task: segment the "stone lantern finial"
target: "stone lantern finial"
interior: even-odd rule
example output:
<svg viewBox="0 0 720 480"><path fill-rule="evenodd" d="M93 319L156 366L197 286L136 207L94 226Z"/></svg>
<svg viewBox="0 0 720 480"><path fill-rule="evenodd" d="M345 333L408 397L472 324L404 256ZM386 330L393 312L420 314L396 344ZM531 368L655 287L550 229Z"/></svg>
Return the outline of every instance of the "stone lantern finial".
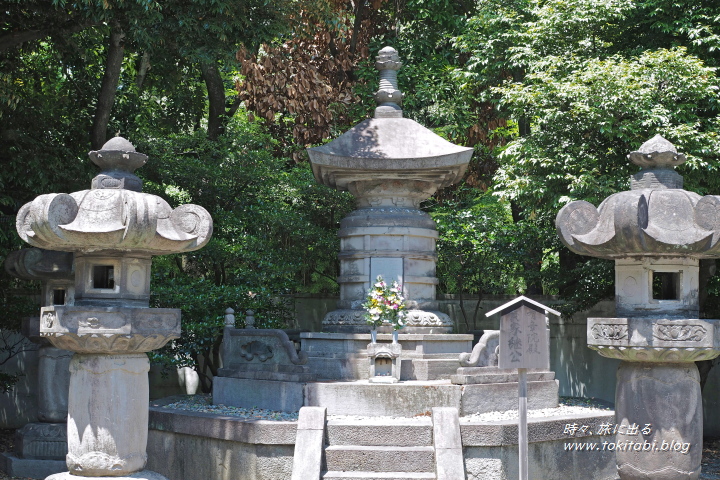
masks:
<svg viewBox="0 0 720 480"><path fill-rule="evenodd" d="M379 70L380 74L379 90L374 94L375 100L379 103L375 111L375 118L400 118L403 116L401 106L403 94L398 88L397 72L402 65L396 50L389 46L381 49L376 59L375 67Z"/></svg>
<svg viewBox="0 0 720 480"><path fill-rule="evenodd" d="M673 167L683 164L687 160L684 154L678 152L674 145L663 137L658 134L642 145L638 151L631 152L627 157L632 163L641 167L640 171L631 177L631 190L654 189L683 189L683 177L674 171Z"/></svg>
<svg viewBox="0 0 720 480"><path fill-rule="evenodd" d="M92 151L88 154L92 162L101 167L101 173L92 180L91 189L124 189L138 192L142 191L142 182L133 172L144 165L148 159L147 155L136 152L135 147L125 138L118 136L107 141L99 151Z"/></svg>

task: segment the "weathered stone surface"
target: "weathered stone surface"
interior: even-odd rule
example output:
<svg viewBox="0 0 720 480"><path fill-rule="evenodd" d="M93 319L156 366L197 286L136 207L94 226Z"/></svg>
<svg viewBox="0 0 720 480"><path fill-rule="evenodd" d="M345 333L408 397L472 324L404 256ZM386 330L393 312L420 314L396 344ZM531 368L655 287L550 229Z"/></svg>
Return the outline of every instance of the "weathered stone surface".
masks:
<svg viewBox="0 0 720 480"><path fill-rule="evenodd" d="M402 346L398 343L369 343L366 350L369 358L369 383L395 383L399 381L401 376L401 358Z"/></svg>
<svg viewBox="0 0 720 480"><path fill-rule="evenodd" d="M70 377L69 366L73 353L67 350L60 349L50 346L43 346L39 348L38 389L38 419L45 422L66 422L68 409L68 392Z"/></svg>
<svg viewBox="0 0 720 480"><path fill-rule="evenodd" d="M587 329L588 346L604 356L623 360L643 362L691 362L711 359L720 355L720 320L692 319L669 319L631 318L589 318Z"/></svg>
<svg viewBox="0 0 720 480"><path fill-rule="evenodd" d="M114 480L167 480L169 479L155 472L147 470L143 470L130 474L126 475L102 477L103 478L111 478ZM67 472L51 475L44 480L97 480L98 476L83 476Z"/></svg>
<svg viewBox="0 0 720 480"><path fill-rule="evenodd" d="M304 383L297 381L285 381L224 377L215 377L213 384L213 403L244 408L251 408L256 407L278 411L297 412L303 405L303 389Z"/></svg>
<svg viewBox="0 0 720 480"><path fill-rule="evenodd" d="M327 469L331 471L361 471L384 472L432 472L435 468L434 448L430 446L409 447L377 446L328 446L325 450Z"/></svg>
<svg viewBox="0 0 720 480"><path fill-rule="evenodd" d="M269 329L244 329L226 328L223 339L222 354L224 367L219 370L218 374L223 377L242 378L262 380L293 381L313 381L317 376L305 365L309 359L306 352L297 352L294 344L283 330Z"/></svg>
<svg viewBox="0 0 720 480"><path fill-rule="evenodd" d="M616 423L620 425L616 441L618 445L628 445L625 449L616 449L618 472L622 480L693 480L698 478L701 468L703 431L702 426L702 399L697 368L694 363L670 363L656 364L623 362L618 370L616 400ZM639 426L639 432L632 431L632 425ZM644 434L642 430L649 426L650 432Z"/></svg>
<svg viewBox="0 0 720 480"><path fill-rule="evenodd" d="M135 308L83 305L81 306L51 306L41 308L41 335L57 347L82 353L120 353L147 352L161 347L171 340L180 336L180 309Z"/></svg>
<svg viewBox="0 0 720 480"><path fill-rule="evenodd" d="M453 480L465 478L465 472L463 460L463 450L459 423L458 410L454 408L439 408L437 407L432 410L434 449L435 447L437 480Z"/></svg>
<svg viewBox="0 0 720 480"><path fill-rule="evenodd" d="M67 427L65 423L28 423L16 432L15 437L15 444L16 451L19 457L27 459L37 459L64 460L67 453Z"/></svg>
<svg viewBox="0 0 720 480"><path fill-rule="evenodd" d="M53 474L63 472L67 470L66 464L64 460L39 459L29 459L21 458L8 452L0 452L0 471L4 472L11 477L43 479Z"/></svg>
<svg viewBox="0 0 720 480"><path fill-rule="evenodd" d="M149 362L146 354L116 355L88 355L76 354L71 362L70 403L70 414L68 420L68 448L67 462L69 470L75 475L104 476L129 475L144 468L147 458L146 454L148 413L147 404L149 396L147 376Z"/></svg>
<svg viewBox="0 0 720 480"><path fill-rule="evenodd" d="M327 410L323 407L302 407L299 412L298 425L293 462L292 480L320 480L320 476L322 468L323 451L325 444L324 440L326 416Z"/></svg>
<svg viewBox="0 0 720 480"><path fill-rule="evenodd" d="M478 342L473 348L471 353L461 353L459 359L460 363L462 367L480 367L497 366L498 362L497 350L499 346L500 330L485 330Z"/></svg>

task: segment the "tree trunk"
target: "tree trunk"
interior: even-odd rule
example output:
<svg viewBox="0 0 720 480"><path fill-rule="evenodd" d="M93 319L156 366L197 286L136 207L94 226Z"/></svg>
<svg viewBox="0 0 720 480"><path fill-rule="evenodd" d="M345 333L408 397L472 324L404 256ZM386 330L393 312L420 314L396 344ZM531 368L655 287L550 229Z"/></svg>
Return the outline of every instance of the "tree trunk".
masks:
<svg viewBox="0 0 720 480"><path fill-rule="evenodd" d="M107 139L107 130L120 76L124 53L124 41L125 35L120 26L116 24L112 27L108 49L105 71L103 76L90 137L92 148L96 150L100 149Z"/></svg>
<svg viewBox="0 0 720 480"><path fill-rule="evenodd" d="M209 140L216 140L224 131L225 122L227 117L225 110L225 88L218 68L216 62L201 62L200 66L203 78L208 92L209 106L208 127L207 131Z"/></svg>
<svg viewBox="0 0 720 480"><path fill-rule="evenodd" d="M150 67L150 56L148 52L144 52L141 58L136 79L136 84L138 91L142 91L142 88L148 71Z"/></svg>

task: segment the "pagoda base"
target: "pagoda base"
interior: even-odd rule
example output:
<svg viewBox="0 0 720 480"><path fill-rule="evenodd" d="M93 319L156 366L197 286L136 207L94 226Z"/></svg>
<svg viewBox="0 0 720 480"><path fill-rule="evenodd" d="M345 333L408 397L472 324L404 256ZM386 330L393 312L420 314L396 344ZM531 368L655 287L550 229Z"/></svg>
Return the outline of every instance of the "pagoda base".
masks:
<svg viewBox="0 0 720 480"><path fill-rule="evenodd" d="M406 325L401 331L406 334L448 334L453 331L453 321L448 315L438 311L410 310L407 312ZM371 328L367 323L364 310L346 309L340 309L328 312L323 320L323 331L330 333L357 333L361 334L370 332ZM377 329L382 333L392 333L392 325L386 324Z"/></svg>

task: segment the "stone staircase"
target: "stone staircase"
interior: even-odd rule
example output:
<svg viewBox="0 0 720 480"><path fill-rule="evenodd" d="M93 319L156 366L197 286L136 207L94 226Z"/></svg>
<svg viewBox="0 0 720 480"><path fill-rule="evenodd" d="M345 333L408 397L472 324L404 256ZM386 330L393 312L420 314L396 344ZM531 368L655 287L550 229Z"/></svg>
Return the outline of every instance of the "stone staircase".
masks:
<svg viewBox="0 0 720 480"><path fill-rule="evenodd" d="M433 407L431 416L397 418L389 417L350 417L336 416L327 421L327 409L323 407L302 407L299 414L293 461L292 480L421 480L459 480L465 478L465 472L458 414L458 409L451 407Z"/></svg>
<svg viewBox="0 0 720 480"><path fill-rule="evenodd" d="M384 419L356 421L350 420L329 420L326 427L325 464L322 479L331 480L393 480L436 479L436 467L435 448L433 442L433 424L430 417L419 419Z"/></svg>

